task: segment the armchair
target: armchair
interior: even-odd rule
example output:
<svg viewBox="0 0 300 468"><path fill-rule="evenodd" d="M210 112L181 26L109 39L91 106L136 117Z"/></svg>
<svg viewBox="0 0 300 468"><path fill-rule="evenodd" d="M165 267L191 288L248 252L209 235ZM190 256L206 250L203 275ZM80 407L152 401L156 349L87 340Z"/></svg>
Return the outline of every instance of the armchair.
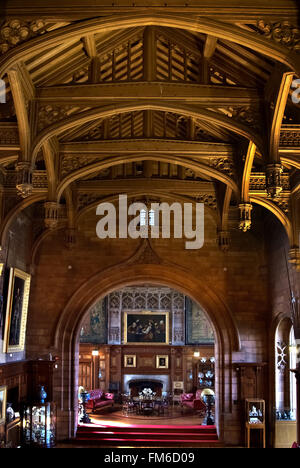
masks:
<svg viewBox="0 0 300 468"><path fill-rule="evenodd" d="M206 409L206 405L204 403L201 398L201 390L197 390L195 395L192 393L183 393L181 396L181 410L183 414L184 408L197 412L200 412L200 414L205 413Z"/></svg>
<svg viewBox="0 0 300 468"><path fill-rule="evenodd" d="M96 410L104 408L111 407L114 405L114 394L110 393L106 393L99 389L97 389L89 392L90 394L90 398L87 403L86 406L87 409L91 409L93 414Z"/></svg>

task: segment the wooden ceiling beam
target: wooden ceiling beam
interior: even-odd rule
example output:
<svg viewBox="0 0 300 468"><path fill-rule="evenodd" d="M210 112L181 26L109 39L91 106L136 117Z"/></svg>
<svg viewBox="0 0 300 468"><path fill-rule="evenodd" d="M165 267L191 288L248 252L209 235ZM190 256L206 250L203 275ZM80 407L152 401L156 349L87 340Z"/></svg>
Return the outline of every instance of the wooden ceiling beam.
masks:
<svg viewBox="0 0 300 468"><path fill-rule="evenodd" d="M13 97L18 123L19 135L21 151L21 156L23 161L30 161L30 153L31 135L29 119L27 111L27 103L26 94L24 90L22 74L22 67L20 68L18 64L13 69L8 70L8 77ZM30 86L29 81L28 86L27 93ZM26 77L23 79L26 80Z"/></svg>
<svg viewBox="0 0 300 468"><path fill-rule="evenodd" d="M102 170L122 164L134 162L142 160L146 161L148 160L163 161L169 163L182 165L193 170L196 174L200 174L201 177L218 180L231 188L237 197L239 196L239 190L235 181L231 179L228 175L202 162L191 160L190 158L174 155L170 156L161 154L157 156L143 154L141 158L141 155L132 154L130 155L126 155L110 156L106 157L101 160L69 173L60 183L57 190L57 201L59 202L64 191L69 185L79 180L89 176Z"/></svg>
<svg viewBox="0 0 300 468"><path fill-rule="evenodd" d="M203 58L201 64L201 82L204 84L209 84L210 82L210 61L215 53L218 39L214 36L212 36L208 34L204 43L203 50Z"/></svg>
<svg viewBox="0 0 300 468"><path fill-rule="evenodd" d="M244 0L242 4L239 0L217 0L212 4L206 0L191 0L187 3L186 1L181 2L175 0L167 3L162 1L160 7L164 13L168 13L176 11L178 14L182 13L195 14L205 17L211 17L228 21L244 22L255 21L258 16L264 16L276 20L280 20L288 14L296 18L298 12L296 3L292 0L276 0L270 3L262 2L254 2L250 0ZM35 16L43 18L52 18L56 21L70 21L70 19L76 20L86 18L87 14L91 17L98 16L100 11L102 15L106 15L132 12L133 8L132 0L123 0L113 4L111 1L95 0L86 0L83 4L81 0L51 0L51 2L41 4L40 0L7 0L5 6L6 14L12 17L16 17L16 15L27 16ZM144 11L149 8L148 3L143 0L136 0L134 3L136 11Z"/></svg>
<svg viewBox="0 0 300 468"><path fill-rule="evenodd" d="M155 192L168 193L183 193L192 196L196 196L203 191L208 191L214 194L214 186L212 182L209 182L185 180L164 179L163 185L161 178L148 178L136 179L132 178L123 179L105 180L101 179L101 185L97 179L97 181L93 180L89 181L77 181L76 188L77 193L86 193L90 192L102 194L117 193L126 193L131 191L148 190Z"/></svg>
<svg viewBox="0 0 300 468"><path fill-rule="evenodd" d="M250 178L254 160L256 152L256 147L254 143L250 141L249 143L244 166L242 181L241 194L241 201L244 203L249 203L250 197L249 199Z"/></svg>
<svg viewBox="0 0 300 468"><path fill-rule="evenodd" d="M134 153L153 154L157 154L161 153L168 154L180 154L193 155L193 157L199 157L207 155L212 156L230 156L233 152L232 146L227 144L192 141L183 141L156 139L150 139L110 140L104 140L93 142L66 143L60 145L60 153L93 155L120 154L130 154Z"/></svg>
<svg viewBox="0 0 300 468"><path fill-rule="evenodd" d="M262 140L259 134L251 128L225 115L192 105L180 104L173 105L169 103L161 103L140 101L128 104L128 102L104 106L100 108L87 110L71 116L52 125L39 134L35 140L32 147L32 161L34 163L44 141L55 135L61 135L72 128L100 119L130 112L149 110L177 113L186 117L191 117L194 119L204 120L213 124L219 125L231 132L254 142L262 153L263 151Z"/></svg>
<svg viewBox="0 0 300 468"><path fill-rule="evenodd" d="M17 62L21 60L25 60L41 53L45 48L60 45L65 41L79 39L91 34L100 34L105 32L135 27L154 26L161 26L188 30L196 33L212 35L225 40L229 40L251 49L272 59L285 64L294 71L299 68L299 58L296 53L290 51L285 47L258 34L254 34L232 24L205 17L198 16L193 19L190 14L168 14L164 13L160 10L148 10L142 13L135 11L130 14L121 14L118 16L104 17L83 21L79 25L76 23L35 38L27 43L22 44L15 49L8 52L0 61L0 78L4 75L7 70Z"/></svg>
<svg viewBox="0 0 300 468"><path fill-rule="evenodd" d="M273 110L271 118L270 137L270 147L269 152L270 162L280 162L279 146L280 144L280 133L285 110L287 102L293 79L294 74L290 72L283 72L280 81L279 89L278 90L277 95L274 101L270 100L273 105Z"/></svg>
<svg viewBox="0 0 300 468"><path fill-rule="evenodd" d="M58 177L57 176L56 167L57 157L58 159L59 146L58 142L56 138L52 138L44 143L43 148L43 154L47 172L48 184L48 201L55 201L55 197Z"/></svg>
<svg viewBox="0 0 300 468"><path fill-rule="evenodd" d="M202 43L198 37L198 44L195 35L190 33L190 32L178 29L166 28L161 27L157 27L157 36L162 36L168 39L173 43L184 48L191 53L200 58L202 57L202 53L201 49Z"/></svg>
<svg viewBox="0 0 300 468"><path fill-rule="evenodd" d="M45 60L42 64L35 66L34 68L28 67L32 80L40 86L49 81L51 76L56 74L56 80L58 76L61 81L61 77L58 72L65 69L71 61L74 73L77 67L76 66L80 67L83 63L87 62L87 58L83 52L83 43L76 43L73 47L69 47L64 49L61 53L57 53L52 59Z"/></svg>
<svg viewBox="0 0 300 468"><path fill-rule="evenodd" d="M95 35L93 34L89 35L88 35L83 38L83 42L85 50L89 58L92 59L96 57L97 55L97 49L95 39Z"/></svg>
<svg viewBox="0 0 300 468"><path fill-rule="evenodd" d="M215 52L217 45L218 40L217 37L209 35L207 35L203 50L203 55L204 59L209 60L212 58Z"/></svg>
<svg viewBox="0 0 300 468"><path fill-rule="evenodd" d="M246 105L260 102L262 97L258 90L252 88L227 86L180 83L152 82L134 82L130 83L108 83L76 85L59 86L37 89L37 100L41 102L52 101L57 104L61 102L86 103L98 105L105 100L123 100L155 99L177 101L191 102L205 105L205 107L213 105L231 105L235 104Z"/></svg>

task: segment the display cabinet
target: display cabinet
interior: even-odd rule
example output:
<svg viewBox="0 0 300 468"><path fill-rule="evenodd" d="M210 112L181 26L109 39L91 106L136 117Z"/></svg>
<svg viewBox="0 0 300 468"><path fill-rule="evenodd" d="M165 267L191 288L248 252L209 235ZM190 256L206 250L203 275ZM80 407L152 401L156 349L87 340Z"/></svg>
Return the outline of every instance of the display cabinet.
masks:
<svg viewBox="0 0 300 468"><path fill-rule="evenodd" d="M197 375L198 379L197 386L198 389L205 389L210 388L208 389L214 390L215 386L215 359L214 357L208 358L204 358L204 357L199 360L199 361L197 365Z"/></svg>
<svg viewBox="0 0 300 468"><path fill-rule="evenodd" d="M251 398L253 399L246 399L245 402L246 406L245 410L246 420L246 439L247 437L246 444L248 448L250 448L251 442L251 430L261 430L263 437L263 446L265 449L266 445L265 420L265 401L261 399Z"/></svg>
<svg viewBox="0 0 300 468"><path fill-rule="evenodd" d="M36 403L24 405L22 409L22 414L21 418L22 422L22 445L27 446L41 448L51 448L55 446L56 434L56 405L52 402L48 402L46 403Z"/></svg>

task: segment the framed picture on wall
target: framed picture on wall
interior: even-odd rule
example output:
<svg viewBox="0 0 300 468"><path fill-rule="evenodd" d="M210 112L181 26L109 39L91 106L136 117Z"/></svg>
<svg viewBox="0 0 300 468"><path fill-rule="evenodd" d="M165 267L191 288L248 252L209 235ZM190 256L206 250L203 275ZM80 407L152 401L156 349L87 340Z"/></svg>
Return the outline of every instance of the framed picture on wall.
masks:
<svg viewBox="0 0 300 468"><path fill-rule="evenodd" d="M130 343L131 344L146 344L150 345L159 344L169 344L169 312L161 312L143 311L141 312L124 312L124 344Z"/></svg>
<svg viewBox="0 0 300 468"><path fill-rule="evenodd" d="M10 353L23 351L25 346L25 342L27 318L28 307L31 277L30 275L16 268L11 268L10 270L7 300L5 324L3 348L3 353Z"/></svg>
<svg viewBox="0 0 300 468"><path fill-rule="evenodd" d="M124 367L136 367L136 355L125 355L124 358Z"/></svg>
<svg viewBox="0 0 300 468"><path fill-rule="evenodd" d="M7 392L7 388L6 386L2 386L1 388L0 386L0 425L4 424L6 420L6 406Z"/></svg>
<svg viewBox="0 0 300 468"><path fill-rule="evenodd" d="M169 356L167 355L157 355L156 358L156 368L159 369L168 369L169 365Z"/></svg>
<svg viewBox="0 0 300 468"><path fill-rule="evenodd" d="M184 388L184 382L182 381L174 381L173 384L173 389L176 390L183 390Z"/></svg>

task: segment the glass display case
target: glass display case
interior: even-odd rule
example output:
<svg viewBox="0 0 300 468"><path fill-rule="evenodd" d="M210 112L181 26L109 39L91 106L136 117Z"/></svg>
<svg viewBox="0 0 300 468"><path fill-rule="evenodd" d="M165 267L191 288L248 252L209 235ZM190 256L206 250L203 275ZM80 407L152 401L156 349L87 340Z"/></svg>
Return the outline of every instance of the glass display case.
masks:
<svg viewBox="0 0 300 468"><path fill-rule="evenodd" d="M55 446L56 434L56 405L52 402L46 402L48 403L25 404L22 409L22 445L40 448L51 448Z"/></svg>
<svg viewBox="0 0 300 468"><path fill-rule="evenodd" d="M264 425L265 423L265 401L260 399L247 399L246 402L246 415L247 419L246 422L251 425Z"/></svg>
<svg viewBox="0 0 300 468"><path fill-rule="evenodd" d="M251 439L251 430L261 430L263 441L262 441L264 449L266 446L266 437L265 414L265 401L261 399L257 399L253 398L254 399L246 399L245 402L246 406L245 410L246 414L246 446L250 449Z"/></svg>

